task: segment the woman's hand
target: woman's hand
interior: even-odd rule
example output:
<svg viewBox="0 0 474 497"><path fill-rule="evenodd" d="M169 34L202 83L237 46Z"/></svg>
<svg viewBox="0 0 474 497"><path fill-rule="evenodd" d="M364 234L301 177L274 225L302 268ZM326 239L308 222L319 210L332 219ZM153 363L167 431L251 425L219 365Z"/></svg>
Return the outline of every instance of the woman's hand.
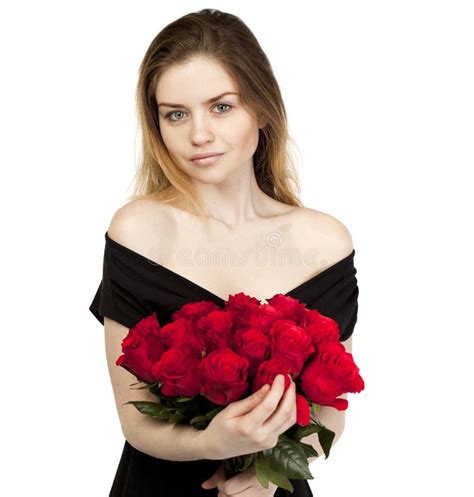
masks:
<svg viewBox="0 0 474 497"><path fill-rule="evenodd" d="M261 389L248 397L232 402L213 417L207 428L203 431L204 445L208 455L205 459L222 460L273 448L277 445L280 435L296 423L297 415L295 384L290 375L278 374L274 379L268 393Z"/></svg>
<svg viewBox="0 0 474 497"><path fill-rule="evenodd" d="M227 480L224 473L224 464L207 480L200 485L206 489L217 487L219 492L217 497L273 497L278 487L278 486L269 481L268 489L264 488L256 478L256 474L255 463L252 463L246 470L234 476Z"/></svg>

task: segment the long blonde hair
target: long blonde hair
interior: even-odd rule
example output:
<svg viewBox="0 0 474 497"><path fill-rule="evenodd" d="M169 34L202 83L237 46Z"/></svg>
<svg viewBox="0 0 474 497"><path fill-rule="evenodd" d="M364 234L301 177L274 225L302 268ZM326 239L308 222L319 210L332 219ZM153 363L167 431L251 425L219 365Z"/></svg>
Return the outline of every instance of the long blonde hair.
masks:
<svg viewBox="0 0 474 497"><path fill-rule="evenodd" d="M239 89L242 104L266 124L259 131L259 141L252 160L258 187L272 198L292 206L303 206L299 198L300 184L290 146L293 142L289 136L286 112L279 87L268 59L254 35L241 19L234 15L215 9L203 9L188 14L174 21L161 30L151 43L140 65L136 96L138 119L142 140L141 147L142 155L133 180L135 184L134 191L128 199L151 198L164 202L181 201L196 215L202 219L206 217L204 209L199 200L189 176L180 169L169 154L160 133L158 111L155 93L158 80L165 70L172 65L188 61L195 57L207 57L219 63L234 79Z"/></svg>

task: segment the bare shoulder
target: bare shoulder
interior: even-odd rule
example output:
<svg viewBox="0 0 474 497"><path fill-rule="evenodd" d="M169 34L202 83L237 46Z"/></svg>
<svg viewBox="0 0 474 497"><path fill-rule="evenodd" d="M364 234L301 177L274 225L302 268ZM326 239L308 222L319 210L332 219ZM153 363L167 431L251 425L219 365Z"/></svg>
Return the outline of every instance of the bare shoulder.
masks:
<svg viewBox="0 0 474 497"><path fill-rule="evenodd" d="M298 209L298 215L301 228L306 235L309 242L314 247L320 247L328 256L331 262L336 262L351 254L353 250L353 241L349 229L340 220L328 213L305 207Z"/></svg>
<svg viewBox="0 0 474 497"><path fill-rule="evenodd" d="M113 215L108 228L108 233L109 237L122 245L145 256L151 244L155 241L157 233L167 233L167 235L172 231L174 224L172 215L165 204L154 201L143 199L136 199L125 204L116 210Z"/></svg>

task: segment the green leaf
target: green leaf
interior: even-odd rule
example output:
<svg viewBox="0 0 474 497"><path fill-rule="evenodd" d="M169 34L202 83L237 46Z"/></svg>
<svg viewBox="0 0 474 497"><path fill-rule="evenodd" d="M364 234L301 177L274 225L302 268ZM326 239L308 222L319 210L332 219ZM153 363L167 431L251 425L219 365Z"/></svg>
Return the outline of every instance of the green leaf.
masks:
<svg viewBox="0 0 474 497"><path fill-rule="evenodd" d="M225 460L226 467L230 470L233 475L235 475L246 470L254 461L259 453L252 453L250 454L242 455L233 457Z"/></svg>
<svg viewBox="0 0 474 497"><path fill-rule="evenodd" d="M271 449L269 449L262 451L263 455L268 459L272 466L274 468L282 473L289 478L300 479L313 479L311 472L310 473L306 454L306 450L302 447L300 442L292 440L286 437L280 437L277 445Z"/></svg>
<svg viewBox="0 0 474 497"><path fill-rule="evenodd" d="M262 486L267 489L269 488L269 481L293 493L294 488L290 480L280 472L272 467L271 463L263 456L257 457L255 466L256 468L256 477Z"/></svg>
<svg viewBox="0 0 474 497"><path fill-rule="evenodd" d="M311 423L305 426L302 426L295 424L288 430L281 435L280 434L280 438L289 438L296 441L300 441L301 439L306 437L321 430L321 425Z"/></svg>
<svg viewBox="0 0 474 497"><path fill-rule="evenodd" d="M194 399L193 397L178 397L176 400L176 402L183 403L181 402L186 402L190 401Z"/></svg>
<svg viewBox="0 0 474 497"><path fill-rule="evenodd" d="M192 425L203 422L203 421L207 421L211 419L221 411L221 410L225 407L221 406L219 407L214 409L203 415L193 417L190 421L191 426Z"/></svg>
<svg viewBox="0 0 474 497"><path fill-rule="evenodd" d="M169 416L168 421L175 424L184 422L187 420L187 416L181 411L179 410L177 410Z"/></svg>
<svg viewBox="0 0 474 497"><path fill-rule="evenodd" d="M147 401L131 401L124 403L124 405L131 404L135 406L139 412L157 419L168 419L170 411L167 407L162 405L163 404Z"/></svg>
<svg viewBox="0 0 474 497"><path fill-rule="evenodd" d="M304 438L314 433L318 433L318 438L327 460L335 435L335 433L327 428L316 420L313 422L306 426L302 427L298 425L294 425L292 428L280 436L280 438L288 436L293 440L301 441ZM315 456L318 457L317 451ZM311 454L309 457L313 457Z"/></svg>
<svg viewBox="0 0 474 497"><path fill-rule="evenodd" d="M159 397L162 395L160 390L161 388L159 384L158 383L154 383L154 384L149 385L149 388L150 392L158 397Z"/></svg>
<svg viewBox="0 0 474 497"><path fill-rule="evenodd" d="M303 449L305 453L306 458L315 457L319 457L319 455L312 445L302 442L300 442L300 445Z"/></svg>
<svg viewBox="0 0 474 497"><path fill-rule="evenodd" d="M326 458L327 459L330 453L330 450L335 436L335 432L332 431L323 426L321 430L318 432L318 436L321 447L322 447L325 454Z"/></svg>
<svg viewBox="0 0 474 497"><path fill-rule="evenodd" d="M244 471L250 467L251 465L255 460L258 454L254 453L250 453L252 454L247 454L242 456L238 456L242 458L241 471Z"/></svg>

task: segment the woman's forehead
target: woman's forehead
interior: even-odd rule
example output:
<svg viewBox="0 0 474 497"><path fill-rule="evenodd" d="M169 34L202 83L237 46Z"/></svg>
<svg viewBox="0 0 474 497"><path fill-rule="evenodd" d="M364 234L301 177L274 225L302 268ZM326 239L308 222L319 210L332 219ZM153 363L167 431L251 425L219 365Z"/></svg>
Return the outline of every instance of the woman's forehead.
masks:
<svg viewBox="0 0 474 497"><path fill-rule="evenodd" d="M156 98L158 102L162 102L181 104L187 103L196 105L209 103L211 99L225 93L231 93L238 94L239 90L237 84L221 65L215 62L204 59L194 59L185 63L175 64L171 66L162 74L157 83L155 93ZM188 102L182 101L184 96Z"/></svg>

